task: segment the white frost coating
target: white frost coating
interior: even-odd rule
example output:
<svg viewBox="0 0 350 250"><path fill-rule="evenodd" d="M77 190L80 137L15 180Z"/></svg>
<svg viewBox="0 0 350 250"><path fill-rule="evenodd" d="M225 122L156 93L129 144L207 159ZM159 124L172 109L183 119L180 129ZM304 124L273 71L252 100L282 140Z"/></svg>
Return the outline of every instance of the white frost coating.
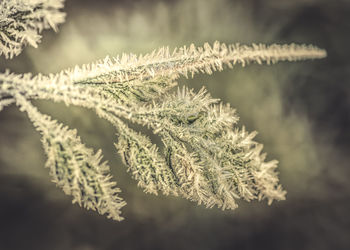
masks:
<svg viewBox="0 0 350 250"><path fill-rule="evenodd" d="M15 102L15 99L11 98L7 99L0 99L0 111L2 111L6 106L10 105Z"/></svg>
<svg viewBox="0 0 350 250"><path fill-rule="evenodd" d="M63 8L63 4L64 0L5 0L0 2L0 55L3 55L7 58L11 58L20 54L24 46L28 44L36 48L41 39L40 33L45 29L51 28L57 32L57 26L65 21L65 13L60 12L60 9Z"/></svg>
<svg viewBox="0 0 350 250"><path fill-rule="evenodd" d="M127 55L111 59L107 58L98 62L47 76L40 74L34 77L30 74L14 74L7 71L0 75L0 101L0 107L4 107L14 100L21 106L22 111L26 111L36 127L42 133L44 148L49 158L47 165L54 180L67 194L73 195L75 202L107 215L116 220L120 220L120 209L125 203L116 195L119 191L109 181L109 177L103 177L108 169L104 163L100 164L100 153L94 154L81 143L75 132L57 124L47 116L40 114L26 99L46 99L84 107L94 110L101 117L112 123L117 130L117 141L115 145L131 175L146 192L156 194L160 192L183 197L208 207L216 206L222 209L236 209L239 198L247 201L266 199L269 205L274 200L284 200L286 193L279 184L276 161L265 162L266 154L262 152L262 145L254 141L255 132L249 133L243 128L237 128L238 117L234 109L213 98L203 89L197 93L186 88L180 89L174 94L169 94L169 90L177 85L176 81L181 75L190 76L200 72L210 74L214 71L238 64L244 66L250 63L275 63L279 61L291 61L322 58L326 56L326 52L313 46L291 44L287 45L227 45L216 42L211 46L206 44L202 47L189 46L176 49L171 54L167 47L143 56ZM164 146L163 152L144 135L135 131L122 121L123 119L149 128L160 137Z"/></svg>
<svg viewBox="0 0 350 250"><path fill-rule="evenodd" d="M102 214L106 214L107 217L117 221L123 220L120 209L127 204L118 195L120 189L116 187L116 182L112 182L109 172L109 167L106 162L101 162L102 155L100 149L96 154L82 143L75 130L71 130L46 115L41 114L32 104L20 96L16 96L17 103L20 107L21 111L25 111L36 128L41 133L43 146L48 158L45 166L50 169L50 173L53 182L64 191L65 194L73 196L73 203L77 203L85 208L95 210Z"/></svg>
<svg viewBox="0 0 350 250"><path fill-rule="evenodd" d="M244 66L252 62L269 64L281 61L296 61L310 59L317 59L326 57L326 51L311 45L297 44L282 45L276 44L269 45L261 44L244 45L236 44L227 45L216 41L212 46L206 42L203 47L197 47L193 44L174 49L171 53L168 47L164 47L145 55L123 54L112 59L108 56L104 59L89 65L84 65L81 68L77 67L67 72L72 82L102 83L130 81L135 79L154 78L158 76L172 76L177 78L181 75L190 76L200 72L210 74L214 71L222 71L224 66L232 67L233 65L240 64Z"/></svg>

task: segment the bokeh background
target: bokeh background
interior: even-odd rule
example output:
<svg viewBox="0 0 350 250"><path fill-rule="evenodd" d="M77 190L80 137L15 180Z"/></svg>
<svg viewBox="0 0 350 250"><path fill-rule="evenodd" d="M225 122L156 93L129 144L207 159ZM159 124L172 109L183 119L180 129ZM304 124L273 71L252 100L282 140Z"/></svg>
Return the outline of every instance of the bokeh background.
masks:
<svg viewBox="0 0 350 250"><path fill-rule="evenodd" d="M180 85L185 84L197 90L204 85L214 97L230 103L236 108L240 117L240 125L259 132L256 140L263 143L269 159L279 159L280 181L288 192L286 201L275 202L270 207L264 202L239 202L239 208L234 211L222 211L216 208L208 209L181 198L149 195L142 192L128 174L114 148L115 132L112 126L99 118L91 111L48 101L34 101L40 110L78 130L82 139L88 146L102 149L112 168L112 172L128 205L123 208L124 222L115 222L95 213L71 204L71 198L65 195L50 181L39 136L25 115L13 105L0 112L0 249L100 250L111 249L278 249L350 249L350 166L349 162L350 144L350 62L350 2L346 0L172 0L165 1L123 0L115 1L67 0L65 6L67 19L57 34L52 31L43 31L43 39L38 49L27 47L21 55L11 60L0 59L0 69L10 68L13 72L54 73L74 65L91 62L109 55L115 55L125 52L144 53L167 44L172 48L193 43L199 45L217 40L229 43L304 43L316 45L327 50L327 59L292 63L281 63L271 66L251 65L215 73L211 76L198 75L193 79L180 79Z"/></svg>

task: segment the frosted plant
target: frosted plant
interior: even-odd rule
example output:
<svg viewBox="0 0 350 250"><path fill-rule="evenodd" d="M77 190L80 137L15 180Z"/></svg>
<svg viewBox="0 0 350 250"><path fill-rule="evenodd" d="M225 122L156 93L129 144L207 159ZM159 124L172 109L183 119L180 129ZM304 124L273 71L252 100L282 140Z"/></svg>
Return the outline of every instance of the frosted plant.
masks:
<svg viewBox="0 0 350 250"><path fill-rule="evenodd" d="M115 146L128 170L141 188L148 193L180 196L208 207L216 206L225 209L235 209L239 198L247 201L267 199L269 205L274 200L284 200L286 193L278 182L276 169L277 161L265 161L265 155L262 151L262 145L254 141L255 132L250 133L237 127L238 116L233 108L211 97L204 88L197 93L185 87L174 93L170 91L177 85L176 80L181 76L192 76L199 72L208 74L238 64L244 66L250 63L275 63L279 61L293 61L326 57L326 52L313 46L299 45L272 45L254 44L250 46L236 44L230 45L216 42L211 46L206 43L203 47L185 46L170 52L169 48L165 47L145 55L124 54L114 58L107 57L97 62L49 75L13 74L8 70L0 74L0 110L12 103L16 103L28 116L42 136L42 143L48 158L46 165L49 169L52 180L67 194L73 196L73 201L87 208L93 209L115 220L121 220L120 209L126 204L119 196L119 190L109 174L109 168L106 163L101 163L101 150L96 153L84 146L74 130L69 129L46 115L40 113L31 103L31 99L46 99L87 108L94 110L98 116L112 123L117 131L117 140ZM161 138L164 147L162 151L146 136L130 128L126 121L148 127Z"/></svg>
<svg viewBox="0 0 350 250"><path fill-rule="evenodd" d="M29 44L36 48L42 37L38 34L44 29L52 28L57 32L57 25L64 22L66 15L58 10L63 7L63 0L2 0L0 3L0 55L4 54L6 58L11 58L20 54L24 45Z"/></svg>

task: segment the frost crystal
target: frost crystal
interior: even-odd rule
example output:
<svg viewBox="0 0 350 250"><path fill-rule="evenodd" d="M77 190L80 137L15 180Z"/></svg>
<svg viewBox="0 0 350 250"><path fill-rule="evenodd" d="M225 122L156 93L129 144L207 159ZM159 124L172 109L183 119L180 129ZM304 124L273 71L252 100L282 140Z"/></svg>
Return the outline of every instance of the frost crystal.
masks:
<svg viewBox="0 0 350 250"><path fill-rule="evenodd" d="M89 209L93 209L115 220L121 220L120 210L126 203L117 195L120 191L108 173L109 169L106 163L101 163L101 150L95 154L82 143L76 132L42 114L30 103L29 99L46 99L92 109L100 116L113 124L117 133L116 148L132 177L138 181L138 185L148 193L180 196L208 207L216 206L222 209L236 209L239 198L247 201L267 199L269 205L274 200L284 200L286 193L279 183L276 170L277 161L265 161L266 155L262 150L263 146L253 140L255 132L249 133L243 128L237 126L238 116L233 108L211 97L204 88L197 93L185 87L173 94L169 91L178 84L176 80L181 76L192 76L197 73L210 73L239 64L244 66L250 63L269 64L281 61L292 61L323 58L327 52L312 45L272 45L254 44L250 46L236 44L228 45L216 42L211 46L206 43L203 47L189 46L176 49L172 52L166 47L145 55L124 54L119 57L112 58L108 57L95 63L49 75L14 74L7 71L0 74L0 110L13 103L17 104L28 116L42 136L43 146L48 158L46 165L49 169L53 181L67 194L73 196L73 201ZM23 44L28 43L35 47L40 38L37 32L49 26L56 30L56 25L64 21L64 15L57 10L62 7L62 1L53 1L34 0L28 1L13 0L0 3L0 39L1 53L10 58L20 53ZM164 148L163 152L146 136L130 128L126 121L147 127L160 137Z"/></svg>
<svg viewBox="0 0 350 250"><path fill-rule="evenodd" d="M65 19L65 14L59 11L59 9L63 8L63 0L6 0L0 2L0 55L3 55L7 58L11 58L20 54L24 46L28 44L36 48L41 38L40 34L43 29L47 29L51 27L53 30L57 31L57 25L63 23Z"/></svg>

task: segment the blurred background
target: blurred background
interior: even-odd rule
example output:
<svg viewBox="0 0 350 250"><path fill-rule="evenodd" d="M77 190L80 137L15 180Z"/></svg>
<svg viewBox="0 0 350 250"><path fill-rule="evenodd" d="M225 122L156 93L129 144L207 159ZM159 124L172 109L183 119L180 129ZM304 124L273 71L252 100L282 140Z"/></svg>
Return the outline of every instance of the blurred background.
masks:
<svg viewBox="0 0 350 250"><path fill-rule="evenodd" d="M280 182L287 191L287 199L268 206L265 202L239 202L239 208L233 211L222 211L216 208L208 209L181 198L149 195L142 192L127 172L114 148L115 132L111 125L97 117L92 111L48 101L34 101L40 110L78 130L83 142L96 149L101 148L112 169L114 179L122 190L121 196L129 203L122 210L125 221L115 222L95 213L71 204L71 198L67 196L52 183L44 166L46 159L37 133L25 115L13 105L0 112L0 249L100 250L109 249L273 249L350 249L350 166L349 162L350 88L349 84L350 74L350 1L346 0L158 0L114 1L67 0L65 6L67 17L59 32L45 31L38 49L27 47L21 55L11 60L0 59L1 73L7 68L14 72L55 73L66 68L125 52L146 53L166 44L172 48L193 43L199 45L217 40L229 43L300 43L313 44L328 51L327 59L289 63L281 63L271 66L250 65L208 75L198 75L193 79L180 79L180 85L184 84L198 90L204 85L213 96L235 107L240 117L239 126L245 125L249 131L258 131L257 141L263 143L269 159L279 160Z"/></svg>

